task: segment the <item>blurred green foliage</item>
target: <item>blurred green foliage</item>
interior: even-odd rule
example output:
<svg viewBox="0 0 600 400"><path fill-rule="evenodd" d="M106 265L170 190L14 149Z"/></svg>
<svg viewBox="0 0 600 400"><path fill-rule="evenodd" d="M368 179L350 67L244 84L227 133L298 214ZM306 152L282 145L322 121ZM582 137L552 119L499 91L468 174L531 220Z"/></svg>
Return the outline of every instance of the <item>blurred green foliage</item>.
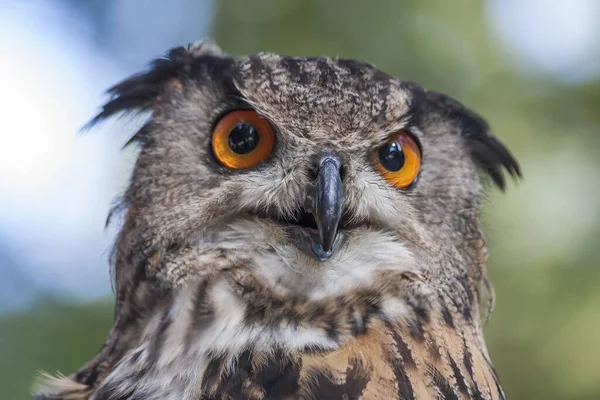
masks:
<svg viewBox="0 0 600 400"><path fill-rule="evenodd" d="M266 51L295 55L324 55L364 59L392 74L450 94L486 117L495 132L521 162L525 180L503 194L491 190L485 205L483 224L490 246L490 275L496 288L497 307L486 330L486 338L494 363L510 399L600 399L600 290L600 162L596 154L600 146L599 124L600 80L578 85L566 85L541 74L519 73L512 58L491 29L481 1L471 0L402 0L365 1L361 0L255 0L250 4L242 0L220 1L212 32L223 49L235 55ZM26 313L0 319L0 386L7 399L24 399L38 369L71 373L95 354L110 326L112 309L106 304L82 306L44 305Z"/></svg>
<svg viewBox="0 0 600 400"><path fill-rule="evenodd" d="M108 302L84 305L76 305L51 302L41 302L30 311L16 315L0 317L0 382L1 398L7 400L29 399L35 381L40 372L60 372L67 375L75 371L94 356L100 348L112 324L112 305Z"/></svg>

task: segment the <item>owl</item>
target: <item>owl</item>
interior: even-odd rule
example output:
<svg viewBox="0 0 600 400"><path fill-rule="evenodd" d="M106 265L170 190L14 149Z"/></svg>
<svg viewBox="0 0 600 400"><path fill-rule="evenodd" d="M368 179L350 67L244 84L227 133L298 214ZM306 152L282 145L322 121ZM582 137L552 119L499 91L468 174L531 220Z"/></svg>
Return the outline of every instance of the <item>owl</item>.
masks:
<svg viewBox="0 0 600 400"><path fill-rule="evenodd" d="M47 377L34 398L74 400L311 399L505 399L484 342L482 327L492 307L493 293L486 274L486 244L479 226L480 204L488 182L504 188L506 176L520 177L520 168L510 153L490 132L484 119L449 97L386 74L366 62L333 58L297 58L264 53L240 58L229 56L208 40L172 50L144 71L109 89L110 98L91 125L116 114L146 112L152 116L131 140L141 147L129 185L121 200L122 224L112 255L116 299L114 324L98 354L71 377Z"/></svg>

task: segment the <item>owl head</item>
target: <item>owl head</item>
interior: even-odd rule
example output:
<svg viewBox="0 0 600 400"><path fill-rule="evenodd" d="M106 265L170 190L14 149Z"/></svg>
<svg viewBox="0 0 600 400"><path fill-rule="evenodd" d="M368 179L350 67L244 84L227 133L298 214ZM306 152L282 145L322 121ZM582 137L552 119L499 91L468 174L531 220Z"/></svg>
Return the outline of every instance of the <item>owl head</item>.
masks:
<svg viewBox="0 0 600 400"><path fill-rule="evenodd" d="M390 76L365 62L330 58L295 58L266 53L234 59L209 42L200 42L185 48L172 49L166 57L154 61L149 69L110 88L110 98L92 124L120 112L151 111L151 119L132 137L141 147L130 184L123 198L128 213L116 249L122 260L161 260L185 248L196 247L235 253L253 260L274 281L299 291L332 292L376 269L410 265L435 279L444 280L458 269L471 276L481 275L486 249L477 223L483 183L490 180L502 189L505 185L504 172L515 177L521 175L517 163L504 146L491 135L485 120L449 97ZM165 264L158 261L149 263L160 270Z"/></svg>

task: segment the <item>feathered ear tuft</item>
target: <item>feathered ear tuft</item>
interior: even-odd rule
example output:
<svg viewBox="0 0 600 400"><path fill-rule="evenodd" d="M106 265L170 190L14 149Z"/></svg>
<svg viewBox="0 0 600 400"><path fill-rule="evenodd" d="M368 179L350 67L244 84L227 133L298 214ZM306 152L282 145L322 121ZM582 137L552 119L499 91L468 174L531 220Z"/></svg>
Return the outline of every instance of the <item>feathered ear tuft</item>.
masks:
<svg viewBox="0 0 600 400"><path fill-rule="evenodd" d="M202 56L222 56L223 53L218 46L208 39L204 39L191 44L187 48L179 47L172 49L163 57L151 62L147 71L133 75L109 89L107 93L110 97L109 101L103 106L101 111L88 123L83 127L83 131L88 130L99 122L109 117L122 112L128 113L150 111L161 93L165 90L165 85L175 78L186 77L192 75L194 61Z"/></svg>
<svg viewBox="0 0 600 400"><path fill-rule="evenodd" d="M493 136L486 121L480 116L460 103L446 95L433 91L425 91L425 98L432 104L436 106L441 113L459 125L460 132L465 139L472 159L476 166L489 175L493 181L501 190L505 190L505 180L503 169L514 179L522 178L521 170L516 160L504 145Z"/></svg>
<svg viewBox="0 0 600 400"><path fill-rule="evenodd" d="M479 135L471 138L469 144L471 155L476 165L478 166L491 177L493 181L501 190L505 190L505 180L502 171L502 167L512 177L516 179L523 177L519 166L517 162L504 145L491 135Z"/></svg>
<svg viewBox="0 0 600 400"><path fill-rule="evenodd" d="M151 62L149 69L145 72L133 75L109 89L106 93L110 96L110 100L103 106L101 111L87 124L83 128L84 131L89 129L99 122L111 116L121 112L142 112L151 110L157 98L162 92L166 83L172 79L186 72L190 68L192 57L185 48L179 47L169 51L166 57L157 59Z"/></svg>

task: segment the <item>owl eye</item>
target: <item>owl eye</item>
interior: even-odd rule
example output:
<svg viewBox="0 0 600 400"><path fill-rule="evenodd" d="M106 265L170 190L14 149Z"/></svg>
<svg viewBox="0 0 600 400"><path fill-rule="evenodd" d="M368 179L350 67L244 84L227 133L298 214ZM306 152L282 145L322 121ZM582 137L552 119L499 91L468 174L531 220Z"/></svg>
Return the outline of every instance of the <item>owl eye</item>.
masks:
<svg viewBox="0 0 600 400"><path fill-rule="evenodd" d="M376 168L386 181L397 188L401 189L410 186L416 179L420 168L421 160L421 156L419 148L413 136L406 132L402 131L393 134L389 141L375 151L374 156Z"/></svg>
<svg viewBox="0 0 600 400"><path fill-rule="evenodd" d="M212 149L215 156L220 163L228 168L237 169L249 168L257 165L266 159L273 150L275 138L274 132L269 122L254 111L248 110L240 110L230 112L220 119L214 129L212 137Z"/></svg>

